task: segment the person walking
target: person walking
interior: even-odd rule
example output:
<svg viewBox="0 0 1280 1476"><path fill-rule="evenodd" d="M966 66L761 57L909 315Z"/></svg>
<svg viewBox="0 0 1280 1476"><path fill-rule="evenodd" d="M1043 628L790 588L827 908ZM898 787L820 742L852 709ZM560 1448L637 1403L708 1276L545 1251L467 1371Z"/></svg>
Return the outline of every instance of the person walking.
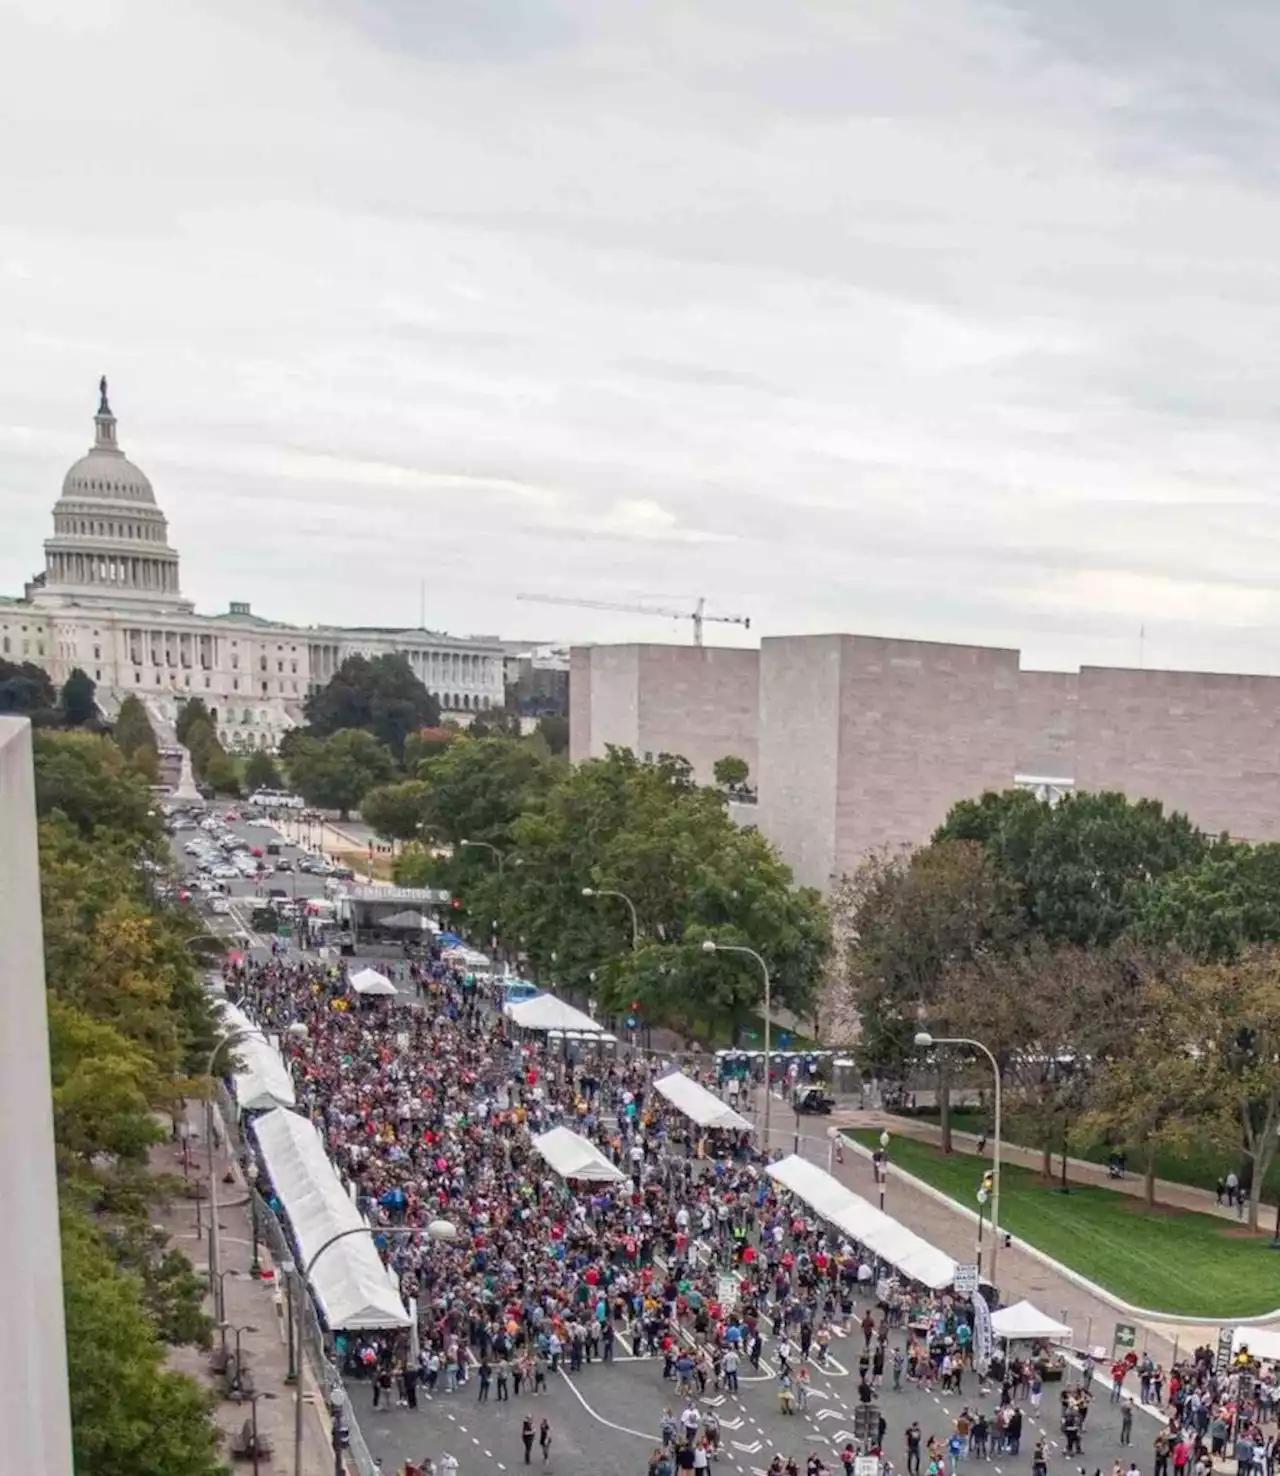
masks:
<svg viewBox="0 0 1280 1476"><path fill-rule="evenodd" d="M531 1414L526 1414L522 1420L521 1437L524 1448L524 1464L531 1464L531 1453L535 1436L535 1432L533 1420Z"/></svg>
<svg viewBox="0 0 1280 1476"><path fill-rule="evenodd" d="M539 1433L539 1443L544 1464L548 1461L552 1438L549 1420L544 1416L540 1422Z"/></svg>
<svg viewBox="0 0 1280 1476"><path fill-rule="evenodd" d="M508 1388L510 1372L510 1364L507 1358L504 1356L499 1359L496 1369L496 1398L498 1402L506 1402L509 1398Z"/></svg>
<svg viewBox="0 0 1280 1476"><path fill-rule="evenodd" d="M488 1402L489 1398L492 1370L487 1358L482 1356L478 1369L478 1397L477 1402Z"/></svg>

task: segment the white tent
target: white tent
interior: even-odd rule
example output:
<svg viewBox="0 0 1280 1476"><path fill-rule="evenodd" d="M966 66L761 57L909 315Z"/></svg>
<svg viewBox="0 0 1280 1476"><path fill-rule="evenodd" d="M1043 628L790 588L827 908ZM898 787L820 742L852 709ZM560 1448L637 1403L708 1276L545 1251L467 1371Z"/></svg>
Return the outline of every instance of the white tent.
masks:
<svg viewBox="0 0 1280 1476"><path fill-rule="evenodd" d="M297 1114L277 1110L263 1116L255 1125L259 1154L292 1226L303 1266L335 1235L367 1224L341 1183L312 1124ZM370 1234L353 1234L332 1244L317 1260L310 1279L314 1295L332 1330L405 1327L410 1320Z"/></svg>
<svg viewBox="0 0 1280 1476"><path fill-rule="evenodd" d="M351 988L355 993L366 996L393 996L398 992L389 978L373 968L364 968L351 975L349 980Z"/></svg>
<svg viewBox="0 0 1280 1476"><path fill-rule="evenodd" d="M561 1178L600 1182L613 1182L625 1179L626 1175L619 1169L593 1144L586 1139L564 1127L557 1127L532 1138L532 1147Z"/></svg>
<svg viewBox="0 0 1280 1476"><path fill-rule="evenodd" d="M991 1315L992 1332L998 1337L1014 1340L1069 1342L1073 1333L1070 1327L1043 1313L1028 1301L1023 1300L1001 1309Z"/></svg>
<svg viewBox="0 0 1280 1476"><path fill-rule="evenodd" d="M750 1131L752 1126L750 1122L708 1089L682 1072L677 1071L656 1079L654 1086L677 1110L701 1127L729 1129L739 1131Z"/></svg>
<svg viewBox="0 0 1280 1476"><path fill-rule="evenodd" d="M831 1175L793 1154L768 1167L768 1174L803 1201L822 1218L831 1222L849 1237L912 1280L936 1291L954 1284L956 1273L956 1261L838 1182Z"/></svg>
<svg viewBox="0 0 1280 1476"><path fill-rule="evenodd" d="M241 1068L232 1075L233 1092L239 1112L268 1110L277 1107L293 1107L296 1103L293 1081L279 1053L243 1011L229 1002L222 1002L220 1012L224 1035L237 1038L220 1059L224 1067L228 1058L239 1060Z"/></svg>
<svg viewBox="0 0 1280 1476"><path fill-rule="evenodd" d="M1233 1358L1243 1348L1247 1347L1251 1356L1266 1362L1280 1363L1280 1333L1255 1326L1240 1326L1234 1331L1232 1343L1232 1354Z"/></svg>
<svg viewBox="0 0 1280 1476"><path fill-rule="evenodd" d="M586 1014L553 995L540 995L528 999L504 1005L504 1014L522 1028L534 1031L572 1031L588 1034L603 1034L605 1028Z"/></svg>

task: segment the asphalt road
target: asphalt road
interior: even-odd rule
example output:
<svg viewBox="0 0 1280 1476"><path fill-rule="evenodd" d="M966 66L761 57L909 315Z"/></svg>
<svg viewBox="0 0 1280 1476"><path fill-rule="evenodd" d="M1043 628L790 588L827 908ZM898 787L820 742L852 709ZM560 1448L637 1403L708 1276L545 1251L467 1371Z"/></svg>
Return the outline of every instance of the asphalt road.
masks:
<svg viewBox="0 0 1280 1476"><path fill-rule="evenodd" d="M525 1413L550 1420L554 1439L546 1470L555 1476L588 1470L603 1476L641 1476L658 1442L664 1406L679 1416L681 1405L674 1384L662 1382L662 1360L619 1358L609 1365L592 1364L577 1375L553 1377L546 1396L479 1403L475 1378L454 1395L419 1396L419 1409L372 1410L369 1386L352 1385L355 1413L371 1451L388 1473L398 1470L405 1460L454 1454L462 1476L481 1470L515 1471L524 1465L519 1426ZM738 1393L708 1394L699 1407L714 1408L722 1426L719 1470L743 1476L763 1476L774 1454L794 1455L802 1471L814 1451L839 1476L839 1451L851 1434L857 1397L857 1358L861 1336L834 1341L827 1371L813 1364L808 1409L787 1417L780 1410L768 1338L760 1375L752 1374L745 1360ZM1132 1448L1119 1445L1120 1410L1108 1402L1107 1388L1096 1382L1080 1457L1066 1457L1058 1422L1058 1385L1048 1385L1039 1418L1024 1404L1024 1435L1018 1456L996 1456L985 1462L965 1458L961 1465L984 1466L998 1476L1029 1472L1036 1438L1045 1437L1051 1469L1107 1472L1117 1459L1126 1467L1131 1456L1148 1472L1157 1424L1135 1407ZM905 1431L916 1420L926 1441L932 1435L945 1442L962 1407L994 1413L998 1391L981 1397L974 1374L967 1372L962 1396L940 1395L904 1382L901 1392L894 1392L887 1377L877 1403L887 1422L885 1452L899 1473L906 1470ZM535 1444L532 1465L543 1465Z"/></svg>

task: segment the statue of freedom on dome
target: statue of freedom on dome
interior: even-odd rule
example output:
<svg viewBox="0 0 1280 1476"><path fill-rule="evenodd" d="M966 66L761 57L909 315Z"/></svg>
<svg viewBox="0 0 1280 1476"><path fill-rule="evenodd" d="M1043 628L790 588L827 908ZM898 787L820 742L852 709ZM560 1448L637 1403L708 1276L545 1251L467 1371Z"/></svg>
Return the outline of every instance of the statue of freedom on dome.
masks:
<svg viewBox="0 0 1280 1476"><path fill-rule="evenodd" d="M107 379L104 374L100 379L99 390L100 388L100 397L99 414L110 414L110 409L108 401L108 388Z"/></svg>

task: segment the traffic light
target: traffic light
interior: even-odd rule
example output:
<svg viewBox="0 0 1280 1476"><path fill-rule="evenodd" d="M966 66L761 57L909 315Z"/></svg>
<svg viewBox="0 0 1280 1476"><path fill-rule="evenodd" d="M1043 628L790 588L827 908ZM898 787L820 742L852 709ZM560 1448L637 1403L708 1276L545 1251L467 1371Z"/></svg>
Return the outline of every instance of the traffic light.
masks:
<svg viewBox="0 0 1280 1476"><path fill-rule="evenodd" d="M457 897L453 897L451 900L451 908L455 911L461 910L463 904L461 898Z"/></svg>

